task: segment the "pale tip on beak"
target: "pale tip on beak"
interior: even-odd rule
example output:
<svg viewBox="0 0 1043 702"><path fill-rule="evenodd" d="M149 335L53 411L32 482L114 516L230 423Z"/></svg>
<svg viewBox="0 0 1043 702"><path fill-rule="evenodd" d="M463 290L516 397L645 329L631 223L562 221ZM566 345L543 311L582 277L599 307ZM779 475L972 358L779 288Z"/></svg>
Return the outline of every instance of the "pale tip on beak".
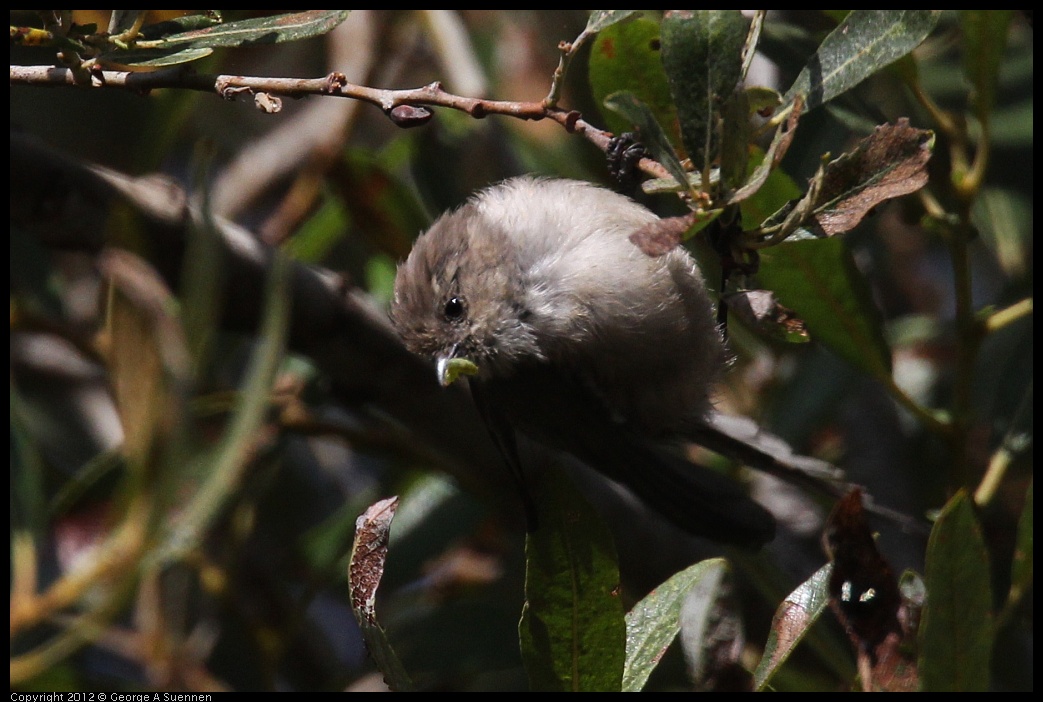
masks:
<svg viewBox="0 0 1043 702"><path fill-rule="evenodd" d="M453 383L462 375L474 375L478 373L478 368L476 364L467 358L449 357L438 357L436 365L437 375L440 383L443 387L447 387Z"/></svg>

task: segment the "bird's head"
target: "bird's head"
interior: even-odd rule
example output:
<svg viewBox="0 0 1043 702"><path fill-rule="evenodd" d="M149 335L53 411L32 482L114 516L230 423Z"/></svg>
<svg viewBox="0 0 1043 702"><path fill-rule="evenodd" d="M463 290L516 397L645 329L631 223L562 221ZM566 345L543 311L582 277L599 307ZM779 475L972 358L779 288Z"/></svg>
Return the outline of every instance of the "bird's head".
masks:
<svg viewBox="0 0 1043 702"><path fill-rule="evenodd" d="M461 374L475 374L486 377L508 374L518 362L543 359L530 322L531 312L527 306L526 277L508 237L500 223L492 221L472 202L442 217L426 232L419 237L406 261L400 265L396 277L391 318L406 346L413 352L435 362L440 383L447 386Z"/></svg>

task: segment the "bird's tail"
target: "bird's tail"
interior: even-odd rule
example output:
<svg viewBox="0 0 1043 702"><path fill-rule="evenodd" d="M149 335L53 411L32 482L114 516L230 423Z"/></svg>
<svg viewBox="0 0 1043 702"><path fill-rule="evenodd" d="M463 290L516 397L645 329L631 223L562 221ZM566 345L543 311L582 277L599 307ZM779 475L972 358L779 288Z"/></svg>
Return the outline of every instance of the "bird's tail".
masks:
<svg viewBox="0 0 1043 702"><path fill-rule="evenodd" d="M744 547L757 548L773 539L775 532L775 520L769 512L750 497L742 486L731 478L710 468L694 463L670 448L629 437L629 440L612 441L592 449L584 459L610 478L624 485L643 501L677 526L692 534Z"/></svg>

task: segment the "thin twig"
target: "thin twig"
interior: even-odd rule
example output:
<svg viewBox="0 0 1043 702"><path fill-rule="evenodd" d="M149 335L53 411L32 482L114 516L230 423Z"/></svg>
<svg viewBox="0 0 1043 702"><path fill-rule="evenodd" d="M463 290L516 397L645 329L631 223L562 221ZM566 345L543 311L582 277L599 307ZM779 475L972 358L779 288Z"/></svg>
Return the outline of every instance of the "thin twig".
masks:
<svg viewBox="0 0 1043 702"><path fill-rule="evenodd" d="M614 134L597 128L583 120L579 112L548 106L542 101L502 101L468 97L449 93L437 81L418 88L393 90L373 88L348 82L343 73L333 72L322 78L278 78L197 73L183 66L151 72L91 70L89 83L78 79L71 69L49 66L11 66L10 71L10 85L28 85L42 87L73 86L95 88L123 89L145 94L157 89L182 89L210 92L231 100L244 93L253 95L260 93L296 98L315 95L350 98L371 104L380 109L400 126L414 126L427 120L401 121L399 108L444 107L464 112L478 120L492 114L530 120L549 119L563 126L568 132L580 135L605 152ZM656 161L644 157L637 166L644 172L654 177L668 177L666 170Z"/></svg>

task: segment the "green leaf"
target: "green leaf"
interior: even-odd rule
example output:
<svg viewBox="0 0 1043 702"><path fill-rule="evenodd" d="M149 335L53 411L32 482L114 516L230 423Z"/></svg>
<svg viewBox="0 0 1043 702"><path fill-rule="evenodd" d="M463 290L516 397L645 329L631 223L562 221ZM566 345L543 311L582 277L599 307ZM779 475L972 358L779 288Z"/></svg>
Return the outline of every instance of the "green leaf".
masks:
<svg viewBox="0 0 1043 702"><path fill-rule="evenodd" d="M750 107L745 91L740 90L734 92L724 100L721 110L721 136L718 156L720 180L729 192L742 185L746 177L750 154L749 149L752 139L752 131L750 121Z"/></svg>
<svg viewBox="0 0 1043 702"><path fill-rule="evenodd" d="M919 666L923 691L934 692L988 691L989 687L993 634L992 600L988 553L971 499L962 489L945 506L932 530L927 547L925 575L927 598L919 631Z"/></svg>
<svg viewBox="0 0 1043 702"><path fill-rule="evenodd" d="M688 176L667 136L657 121L652 111L633 94L627 91L620 91L605 98L604 103L607 108L621 115L639 129L642 142L656 160L665 167L682 187L688 184Z"/></svg>
<svg viewBox="0 0 1043 702"><path fill-rule="evenodd" d="M672 143L680 143L680 134L677 124L677 111L672 98L660 56L660 25L656 22L642 18L626 23L613 25L601 31L592 47L588 65L591 90L597 105L604 105L607 97L614 93L625 91L632 94L647 107ZM635 122L610 110L603 111L607 128L617 134L628 131Z"/></svg>
<svg viewBox="0 0 1043 702"><path fill-rule="evenodd" d="M754 672L754 689L763 690L793 652L828 606L829 600L828 585L833 565L828 563L817 571L786 598L775 612L763 657Z"/></svg>
<svg viewBox="0 0 1043 702"><path fill-rule="evenodd" d="M167 36L155 42L156 46L150 48L181 47L238 47L246 45L279 43L304 39L327 33L346 19L350 11L330 10L311 10L302 12L256 18L223 24L219 24Z"/></svg>
<svg viewBox="0 0 1043 702"><path fill-rule="evenodd" d="M626 661L624 670L622 691L627 692L638 692L642 690L649 677L679 632L681 610L690 592L699 587L701 600L711 604L716 603L721 581L728 571L727 561L717 558L700 562L672 576L634 606L626 616ZM712 607L707 607L700 610L704 615L709 614Z"/></svg>
<svg viewBox="0 0 1043 702"><path fill-rule="evenodd" d="M48 525L44 479L47 471L45 461L30 430L30 422L24 401L13 384L9 390L11 496L10 502L12 534L18 531L27 532L38 545L45 533Z"/></svg>
<svg viewBox="0 0 1043 702"><path fill-rule="evenodd" d="M662 22L662 61L679 114L682 137L688 155L700 171L715 160L719 142L717 125L722 105L735 91L741 78L743 52L751 22L737 10L667 11Z"/></svg>
<svg viewBox="0 0 1043 702"><path fill-rule="evenodd" d="M620 691L625 659L626 629L622 604L619 595L619 575L614 546L609 532L598 516L560 470L550 470L536 498L540 528L527 535L525 601L519 626L522 656L533 691Z"/></svg>
<svg viewBox="0 0 1043 702"><path fill-rule="evenodd" d="M853 10L825 39L787 92L783 102L788 104L799 94L805 96L804 111L809 111L853 88L870 76L913 50L927 37L937 24L940 14L938 10Z"/></svg>
<svg viewBox="0 0 1043 702"><path fill-rule="evenodd" d="M842 240L834 238L786 242L762 251L758 277L762 286L775 292L780 302L797 313L805 323L812 337L855 366L882 380L889 380L891 376L891 354L885 338L879 312L873 303L870 290Z"/></svg>
<svg viewBox="0 0 1043 702"><path fill-rule="evenodd" d="M120 68L132 69L138 67L149 67L153 68L176 65L193 61L203 58L213 53L213 49L206 47L194 47L196 48L162 50L148 49L107 52L98 56L97 60L106 67L115 69Z"/></svg>
<svg viewBox="0 0 1043 702"><path fill-rule="evenodd" d="M313 10L258 18L218 25L207 19L190 23L174 24L175 28L205 24L201 27L173 33L159 38L139 41L129 51L110 51L98 57L99 62L112 66L165 66L188 62L209 55L215 47L238 47L250 45L280 43L308 38L329 32L346 18L351 11ZM164 30L171 26L163 22Z"/></svg>
<svg viewBox="0 0 1043 702"><path fill-rule="evenodd" d="M1019 522L1016 542L1012 565L1010 594L1008 600L1013 603L1019 602L1023 596L1031 591L1033 579L1033 486L1031 481L1025 497L1025 502Z"/></svg>
<svg viewBox="0 0 1043 702"><path fill-rule="evenodd" d="M972 102L975 114L979 120L987 121L995 102L1000 70L1007 41L1008 28L1013 16L1013 10L965 10L960 13L964 42L964 72L973 89Z"/></svg>

